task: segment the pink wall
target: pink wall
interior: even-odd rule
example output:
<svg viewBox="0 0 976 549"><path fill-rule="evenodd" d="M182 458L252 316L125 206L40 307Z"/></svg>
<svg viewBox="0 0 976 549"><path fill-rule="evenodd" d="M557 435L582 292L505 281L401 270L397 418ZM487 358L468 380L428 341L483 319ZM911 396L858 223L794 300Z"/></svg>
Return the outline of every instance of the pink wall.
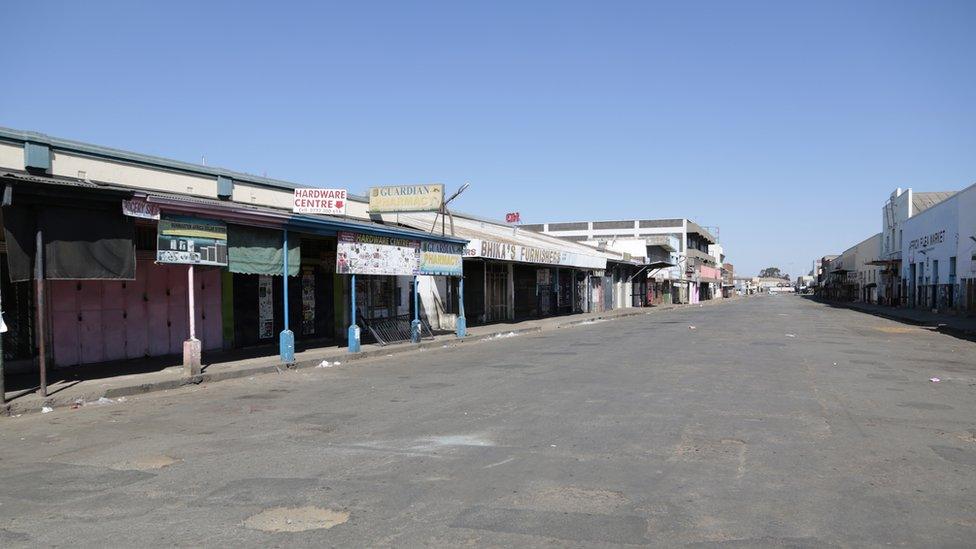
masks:
<svg viewBox="0 0 976 549"><path fill-rule="evenodd" d="M702 278L715 279L721 279L721 271L716 268L704 265L699 266L700 271L700 275Z"/></svg>
<svg viewBox="0 0 976 549"><path fill-rule="evenodd" d="M49 281L54 361L56 365L61 366L182 353L182 343L188 336L187 267L180 265L157 265L151 260L138 260L135 281ZM220 271L214 268L199 268L195 270L197 336L206 351L222 347Z"/></svg>

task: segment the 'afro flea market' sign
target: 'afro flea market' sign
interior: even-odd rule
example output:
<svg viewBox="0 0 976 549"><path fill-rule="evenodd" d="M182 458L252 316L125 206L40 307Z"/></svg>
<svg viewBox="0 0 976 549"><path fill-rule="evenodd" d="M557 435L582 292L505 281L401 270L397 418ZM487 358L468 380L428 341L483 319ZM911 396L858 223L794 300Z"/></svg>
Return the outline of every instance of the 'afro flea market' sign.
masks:
<svg viewBox="0 0 976 549"><path fill-rule="evenodd" d="M444 186L440 184L423 184L419 185L406 185L375 187L369 189L369 211L373 213L423 211L435 211L441 208L444 196Z"/></svg>
<svg viewBox="0 0 976 549"><path fill-rule="evenodd" d="M345 189L331 189L297 188L294 190L293 205L293 213L310 214L346 215L347 192Z"/></svg>

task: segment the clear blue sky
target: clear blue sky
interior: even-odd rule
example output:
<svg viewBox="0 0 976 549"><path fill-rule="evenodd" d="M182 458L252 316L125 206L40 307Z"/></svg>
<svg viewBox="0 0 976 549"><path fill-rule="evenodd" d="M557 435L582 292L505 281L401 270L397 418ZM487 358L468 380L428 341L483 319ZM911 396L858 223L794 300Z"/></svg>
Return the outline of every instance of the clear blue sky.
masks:
<svg viewBox="0 0 976 549"><path fill-rule="evenodd" d="M358 193L373 185L417 182L472 183L457 209L497 218L518 209L526 222L596 218L685 217L721 229L721 238L739 273L753 274L766 265L777 265L794 275L809 270L813 257L839 251L881 229L881 205L895 186L927 190L957 190L976 180L976 1L894 2L421 2L264 3L245 6L234 2L2 2L4 44L0 48L0 125L194 162L205 155L209 164L310 184L346 187Z"/></svg>

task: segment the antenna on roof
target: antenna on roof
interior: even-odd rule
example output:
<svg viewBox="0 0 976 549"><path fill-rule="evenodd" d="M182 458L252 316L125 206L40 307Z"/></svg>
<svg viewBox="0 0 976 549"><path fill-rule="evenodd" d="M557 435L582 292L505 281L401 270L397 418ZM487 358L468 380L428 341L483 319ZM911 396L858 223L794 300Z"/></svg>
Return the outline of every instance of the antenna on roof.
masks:
<svg viewBox="0 0 976 549"><path fill-rule="evenodd" d="M439 215L441 219L442 229L442 236L445 236L445 224L447 215L451 217L452 237L454 234L454 225L453 216L448 210L447 205L469 188L470 184L466 182L455 192L445 200L443 200L439 210L435 218L430 233L435 230L438 217Z"/></svg>

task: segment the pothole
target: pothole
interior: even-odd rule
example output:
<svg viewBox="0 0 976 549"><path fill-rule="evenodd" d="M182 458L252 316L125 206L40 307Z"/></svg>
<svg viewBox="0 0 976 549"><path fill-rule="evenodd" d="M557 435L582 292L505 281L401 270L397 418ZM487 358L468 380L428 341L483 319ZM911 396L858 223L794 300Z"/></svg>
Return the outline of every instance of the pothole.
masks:
<svg viewBox="0 0 976 549"><path fill-rule="evenodd" d="M271 508L250 517L244 521L244 526L250 529L268 532L300 532L319 529L329 529L348 521L350 514L346 512L312 506L305 506L296 508L284 507Z"/></svg>
<svg viewBox="0 0 976 549"><path fill-rule="evenodd" d="M182 460L165 455L150 455L148 456L143 456L116 464L112 468L118 470L133 470L144 471L161 469L182 461Z"/></svg>

